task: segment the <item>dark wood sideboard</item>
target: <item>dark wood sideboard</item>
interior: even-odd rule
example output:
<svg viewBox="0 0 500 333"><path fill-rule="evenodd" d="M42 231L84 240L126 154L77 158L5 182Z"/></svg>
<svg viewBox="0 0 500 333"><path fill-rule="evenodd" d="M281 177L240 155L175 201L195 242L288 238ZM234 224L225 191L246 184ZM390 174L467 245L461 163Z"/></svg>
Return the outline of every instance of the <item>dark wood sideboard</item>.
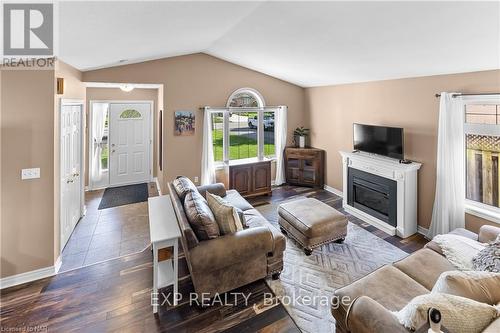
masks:
<svg viewBox="0 0 500 333"><path fill-rule="evenodd" d="M263 195L272 195L271 180L271 160L266 161L262 161L251 163L229 165L229 188L237 190L243 197L249 197Z"/></svg>
<svg viewBox="0 0 500 333"><path fill-rule="evenodd" d="M285 149L285 159L286 181L287 183L292 185L307 186L322 188L324 187L324 158L325 154L324 150L313 148L295 148L289 147Z"/></svg>

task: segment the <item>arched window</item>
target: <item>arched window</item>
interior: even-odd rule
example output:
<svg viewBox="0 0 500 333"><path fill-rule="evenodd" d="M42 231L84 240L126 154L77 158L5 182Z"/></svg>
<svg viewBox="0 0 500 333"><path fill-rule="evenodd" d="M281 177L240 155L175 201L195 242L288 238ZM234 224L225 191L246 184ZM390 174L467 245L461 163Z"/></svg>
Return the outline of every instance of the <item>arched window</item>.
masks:
<svg viewBox="0 0 500 333"><path fill-rule="evenodd" d="M265 102L263 97L257 90L250 88L240 88L232 93L229 98L227 102L227 107L257 107L261 108L265 106Z"/></svg>
<svg viewBox="0 0 500 333"><path fill-rule="evenodd" d="M142 116L140 112L134 109L126 109L128 110L124 110L120 115L120 118L123 119L139 118L143 117Z"/></svg>

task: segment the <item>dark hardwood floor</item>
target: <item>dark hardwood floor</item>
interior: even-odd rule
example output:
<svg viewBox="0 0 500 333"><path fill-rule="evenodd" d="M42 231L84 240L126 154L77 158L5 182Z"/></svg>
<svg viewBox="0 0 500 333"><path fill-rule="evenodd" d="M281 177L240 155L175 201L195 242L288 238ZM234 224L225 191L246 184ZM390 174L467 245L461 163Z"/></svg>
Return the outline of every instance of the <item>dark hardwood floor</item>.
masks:
<svg viewBox="0 0 500 333"><path fill-rule="evenodd" d="M258 281L231 292L251 295L247 305L241 296L231 305L223 306L219 304L204 308L190 305L188 301L183 301L176 307L165 305L160 307L158 315L153 315L151 305L152 267L152 256L149 248L145 251L62 273L52 277L9 288L1 291L0 306L0 322L2 331L29 331L72 332L184 332L300 332L282 304L276 302L268 307L263 305L264 293L273 293L264 281ZM272 196L255 198L250 201L255 205L260 206L278 202L297 195L303 195L316 198L336 207L340 204L338 197L326 191L287 186L274 189ZM426 242L424 238L417 235L404 240L383 233L357 219L350 219L355 223L409 253L421 248ZM185 261L182 256L180 264L180 291L186 300L193 289ZM163 290L167 295L169 290Z"/></svg>

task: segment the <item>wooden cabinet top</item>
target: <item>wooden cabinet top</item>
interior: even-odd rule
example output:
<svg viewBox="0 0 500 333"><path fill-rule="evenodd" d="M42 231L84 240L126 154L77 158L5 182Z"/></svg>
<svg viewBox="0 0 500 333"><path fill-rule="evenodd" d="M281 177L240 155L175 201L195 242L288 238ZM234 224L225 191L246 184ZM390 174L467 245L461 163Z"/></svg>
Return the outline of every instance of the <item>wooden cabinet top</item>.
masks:
<svg viewBox="0 0 500 333"><path fill-rule="evenodd" d="M314 152L323 151L325 150L311 147L304 148L290 147L289 147L284 148L288 151L295 151Z"/></svg>

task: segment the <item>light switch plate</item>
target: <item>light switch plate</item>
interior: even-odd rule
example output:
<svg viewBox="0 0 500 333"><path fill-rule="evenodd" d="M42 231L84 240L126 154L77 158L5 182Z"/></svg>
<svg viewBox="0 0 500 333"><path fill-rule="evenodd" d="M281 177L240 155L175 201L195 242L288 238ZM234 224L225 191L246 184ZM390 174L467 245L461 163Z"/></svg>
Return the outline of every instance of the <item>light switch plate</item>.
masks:
<svg viewBox="0 0 500 333"><path fill-rule="evenodd" d="M199 179L200 178L196 176L195 178L194 176L194 182L197 183L198 183Z"/></svg>
<svg viewBox="0 0 500 333"><path fill-rule="evenodd" d="M40 168L31 168L29 169L22 169L21 176L22 180L33 179L40 178Z"/></svg>

